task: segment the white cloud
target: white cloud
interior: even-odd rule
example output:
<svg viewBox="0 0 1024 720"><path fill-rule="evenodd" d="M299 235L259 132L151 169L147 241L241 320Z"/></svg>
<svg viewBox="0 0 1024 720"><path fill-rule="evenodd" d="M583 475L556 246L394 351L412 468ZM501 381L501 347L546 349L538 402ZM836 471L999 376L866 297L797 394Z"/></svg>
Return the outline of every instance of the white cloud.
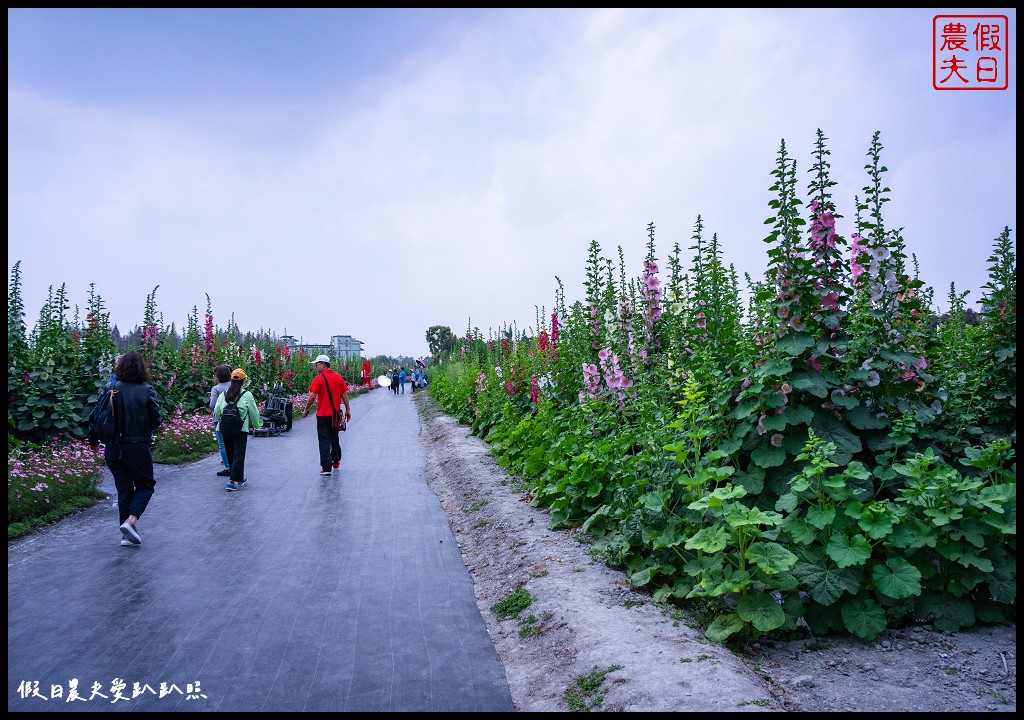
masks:
<svg viewBox="0 0 1024 720"><path fill-rule="evenodd" d="M275 105L255 91L243 104L188 106L175 113L151 102L89 103L9 77L9 258L21 259L29 323L45 297L45 285L68 281L70 296L83 303L92 281L122 329L140 321L145 297L156 285L165 319L182 327L193 304L202 312L209 292L220 326L232 312L242 329L272 329L319 341L339 332L364 340L368 353L424 354L426 327L442 323L461 335L468 319L485 331L513 321L521 328L535 325L535 306L552 307L558 275L570 302L580 297L587 246L594 239L613 260L622 244L630 277L639 273L651 221L661 259L679 242L685 261L698 214L709 235L718 233L725 261L758 278L763 272L771 172L782 139L797 163L803 190L817 127L829 138L836 199L850 226L872 132L880 129L893 201L888 205L941 300L949 276L979 287L992 237L1015 220L1015 111L1012 96L984 93L942 94L930 89L929 13L920 11L532 11L506 11L446 44L414 51L391 73L360 84L354 66L341 91L330 83ZM236 293L225 277L239 280Z"/></svg>

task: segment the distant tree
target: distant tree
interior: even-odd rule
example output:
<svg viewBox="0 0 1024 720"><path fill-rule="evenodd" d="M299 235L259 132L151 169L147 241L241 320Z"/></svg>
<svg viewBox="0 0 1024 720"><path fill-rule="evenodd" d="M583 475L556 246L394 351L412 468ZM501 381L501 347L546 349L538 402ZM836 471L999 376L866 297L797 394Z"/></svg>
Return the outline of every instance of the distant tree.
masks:
<svg viewBox="0 0 1024 720"><path fill-rule="evenodd" d="M437 359L451 352L455 346L455 337L450 327L446 326L435 325L430 327L426 333L426 338L431 355Z"/></svg>

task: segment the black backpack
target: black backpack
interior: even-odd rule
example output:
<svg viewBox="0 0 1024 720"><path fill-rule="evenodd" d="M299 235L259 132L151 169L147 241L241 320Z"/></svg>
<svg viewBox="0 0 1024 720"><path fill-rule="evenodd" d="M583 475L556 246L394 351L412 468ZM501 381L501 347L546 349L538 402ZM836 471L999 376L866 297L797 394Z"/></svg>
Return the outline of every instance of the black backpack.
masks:
<svg viewBox="0 0 1024 720"><path fill-rule="evenodd" d="M222 411L219 428L222 435L233 435L242 433L243 423L243 418L236 402L228 402Z"/></svg>
<svg viewBox="0 0 1024 720"><path fill-rule="evenodd" d="M95 433L99 441L105 444L112 443L119 438L122 424L123 404L120 398L120 393L115 387L115 383L111 382L103 388L93 412L92 420Z"/></svg>

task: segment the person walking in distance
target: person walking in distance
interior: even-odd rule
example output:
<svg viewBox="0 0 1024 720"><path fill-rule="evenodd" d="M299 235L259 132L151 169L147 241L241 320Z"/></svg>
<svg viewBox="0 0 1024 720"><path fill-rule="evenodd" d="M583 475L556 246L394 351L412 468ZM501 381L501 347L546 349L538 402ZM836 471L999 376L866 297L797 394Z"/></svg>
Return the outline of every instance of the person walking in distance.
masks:
<svg viewBox="0 0 1024 720"><path fill-rule="evenodd" d="M216 367L214 371L214 377L216 384L211 388L209 405L211 412L215 409L219 396L229 388L231 383L231 366L223 364ZM223 469L217 472L218 476L225 477L230 476L230 462L226 450L223 436L219 430L217 420L213 420L215 435L217 440L223 466Z"/></svg>
<svg viewBox="0 0 1024 720"><path fill-rule="evenodd" d="M230 492L240 489L247 481L244 468L248 435L251 428L262 428L263 422L253 394L243 387L248 375L240 367L231 371L229 388L218 397L214 410L214 416L218 428L224 439L226 453L230 464L230 475L224 489ZM235 428L225 427L225 411L230 404L236 407L240 416L239 426Z"/></svg>
<svg viewBox="0 0 1024 720"><path fill-rule="evenodd" d="M108 386L116 390L118 400L115 406L120 415L117 438L106 443L104 449L104 460L114 478L117 495L122 546L138 546L142 541L137 524L154 494L155 484L152 454L153 433L162 423L157 393L149 383L150 379L144 357L137 352L131 351L119 357L115 364L114 379ZM99 441L96 431L98 406L90 420L89 444L94 454L99 452Z"/></svg>
<svg viewBox="0 0 1024 720"><path fill-rule="evenodd" d="M404 394L405 385L407 377L407 373L404 367L402 367L399 374L399 379L400 393Z"/></svg>
<svg viewBox="0 0 1024 720"><path fill-rule="evenodd" d="M340 468L341 452L339 436L340 429L333 426L334 412L344 404L345 410L343 419L346 423L352 419L347 384L343 377L330 368L330 358L322 353L312 362L318 374L309 385L310 395L301 414L302 419L307 416L314 402L317 406L316 414L319 455L322 476L330 476L333 469Z"/></svg>

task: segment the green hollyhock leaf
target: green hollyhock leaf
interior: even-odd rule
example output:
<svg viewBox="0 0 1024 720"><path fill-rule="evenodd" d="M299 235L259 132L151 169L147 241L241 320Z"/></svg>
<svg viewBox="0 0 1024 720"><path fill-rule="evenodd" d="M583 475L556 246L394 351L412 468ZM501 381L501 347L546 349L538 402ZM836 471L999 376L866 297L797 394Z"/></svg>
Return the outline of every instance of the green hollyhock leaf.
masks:
<svg viewBox="0 0 1024 720"><path fill-rule="evenodd" d="M858 403L857 405L844 414L849 424L858 429L885 429L889 424L886 419L877 417L866 408Z"/></svg>
<svg viewBox="0 0 1024 720"><path fill-rule="evenodd" d="M758 631L767 632L781 627L785 621L785 614L782 608L770 594L765 592L758 592L742 597L737 608L737 613L741 619L751 623Z"/></svg>
<svg viewBox="0 0 1024 720"><path fill-rule="evenodd" d="M832 536L825 551L836 563L841 568L864 564L871 555L871 547L867 540L861 535L856 535L851 538L838 532Z"/></svg>
<svg viewBox="0 0 1024 720"><path fill-rule="evenodd" d="M842 569L837 567L831 558L821 552L820 548L810 548L797 554L801 558L791 571L803 584L811 599L822 605L831 605L846 593L853 595L859 591L863 574L862 567L857 567Z"/></svg>
<svg viewBox="0 0 1024 720"><path fill-rule="evenodd" d="M816 541L818 537L818 532L802 518L797 518L787 521L786 530L794 543L805 546L809 545Z"/></svg>
<svg viewBox="0 0 1024 720"><path fill-rule="evenodd" d="M830 507L824 508L816 506L810 506L806 512L806 519L809 524L820 530L831 525L835 518L836 511L835 507Z"/></svg>
<svg viewBox="0 0 1024 720"><path fill-rule="evenodd" d="M920 594L921 590L921 573L911 563L900 557L894 557L887 560L884 565L880 564L876 565L872 568L872 581L874 585L882 594L895 599L901 599Z"/></svg>
<svg viewBox="0 0 1024 720"><path fill-rule="evenodd" d="M816 397L823 398L828 397L829 389L821 373L809 371L794 372L790 377L791 384L798 390L804 390Z"/></svg>
<svg viewBox="0 0 1024 720"><path fill-rule="evenodd" d="M817 413L812 425L815 435L825 441L832 443L836 446L836 450L831 460L840 466L846 465L863 448L860 439L849 430L848 426L831 414L825 413Z"/></svg>
<svg viewBox="0 0 1024 720"><path fill-rule="evenodd" d="M797 556L777 543L757 541L751 544L744 556L750 561L756 564L759 569L767 575L774 575L792 568L798 560Z"/></svg>
<svg viewBox="0 0 1024 720"><path fill-rule="evenodd" d="M752 461L758 466L762 468L778 467L784 463L786 455L785 451L781 448L772 447L769 442L764 442L752 451L750 456Z"/></svg>
<svg viewBox="0 0 1024 720"><path fill-rule="evenodd" d="M813 418L813 412L810 408L803 406L796 406L790 405L782 415L786 420L789 425L809 424Z"/></svg>
<svg viewBox="0 0 1024 720"><path fill-rule="evenodd" d="M842 608L842 615L845 627L854 635L866 640L872 640L886 628L887 623L884 609L876 601L865 599L854 599L844 604Z"/></svg>
<svg viewBox="0 0 1024 720"><path fill-rule="evenodd" d="M706 527L701 529L686 541L684 548L690 550L700 550L710 553L716 553L722 551L728 545L728 534L724 528L720 526Z"/></svg>
<svg viewBox="0 0 1024 720"><path fill-rule="evenodd" d="M992 562L973 549L968 547L962 543L958 543L952 546L946 557L966 567L976 567L984 572L989 573L993 571L993 566Z"/></svg>
<svg viewBox="0 0 1024 720"><path fill-rule="evenodd" d="M746 471L739 471L734 474L731 479L732 484L738 486L743 487L749 495L757 495L761 493L764 487L765 471L763 468L753 465Z"/></svg>
<svg viewBox="0 0 1024 720"><path fill-rule="evenodd" d="M922 594L918 599L915 608L918 619L932 622L939 631L957 632L964 627L969 627L975 624L975 616L972 602L965 598L957 598L945 593L931 591Z"/></svg>
<svg viewBox="0 0 1024 720"><path fill-rule="evenodd" d="M710 624L704 634L712 641L722 643L732 635L743 630L746 626L742 619L735 613L731 613L718 617Z"/></svg>
<svg viewBox="0 0 1024 720"><path fill-rule="evenodd" d="M859 401L856 397L848 395L841 395L833 392L832 399L832 403L837 407L849 410L859 405ZM851 424L855 425L851 420Z"/></svg>
<svg viewBox="0 0 1024 720"><path fill-rule="evenodd" d="M778 341L777 348L780 353L792 356L797 356L814 345L815 340L809 333L788 333Z"/></svg>

